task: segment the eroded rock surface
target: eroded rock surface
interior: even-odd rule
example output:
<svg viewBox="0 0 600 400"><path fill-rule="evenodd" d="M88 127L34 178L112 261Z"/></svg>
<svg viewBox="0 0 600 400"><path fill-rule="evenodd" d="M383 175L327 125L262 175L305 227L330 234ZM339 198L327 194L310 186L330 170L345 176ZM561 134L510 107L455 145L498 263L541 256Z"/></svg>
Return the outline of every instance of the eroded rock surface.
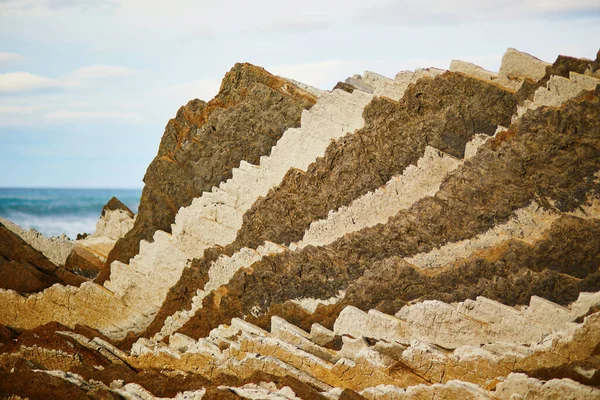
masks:
<svg viewBox="0 0 600 400"><path fill-rule="evenodd" d="M145 185L142 195L137 218L133 228L115 247L108 258L108 264L115 260L128 263L130 258L138 253L140 239L151 241L155 231L160 230L170 232L176 213L181 207L189 205L194 198L231 177L231 170L239 166L241 161L257 164L261 156L269 154L270 150L287 128L299 126L302 110L310 108L316 102L316 96L283 79L272 75L263 69L249 64L237 64L224 78L218 95L208 103L196 99L181 107L176 116L167 124L157 155L148 168L144 179ZM104 274L99 281L108 278L108 274Z"/></svg>
<svg viewBox="0 0 600 400"><path fill-rule="evenodd" d="M56 265L26 242L19 236L0 222L0 288L30 293L39 291L49 287L56 283L78 285L85 280Z"/></svg>
<svg viewBox="0 0 600 400"><path fill-rule="evenodd" d="M169 123L157 157L147 173L146 201L165 200L157 217L135 225L120 251L139 253L132 259L114 263L104 286L88 281L78 288L58 283L36 295L0 289L0 394L21 398L41 398L50 393L59 398L202 399L497 399L536 398L596 399L600 397L600 109L598 62L560 56L552 65L509 48L498 73L456 60L448 72L432 69L399 72L393 80L369 71L344 80L331 93L279 78L249 65L237 65L226 77L219 95L209 103L192 101ZM102 253L105 244L118 239L133 226L133 215L113 199L104 209L96 234L82 240L68 258L81 265ZM258 121L260 132L246 133L255 161L247 162L239 148L226 155L224 137L242 137L250 121ZM56 266L33 248L21 252L21 262L50 270ZM171 175L185 182L168 192L159 180ZM263 127L290 126L271 143ZM154 232L152 238L128 247L141 232ZM193 192L213 178L215 187ZM167 228L158 228L158 220L171 218ZM24 244L19 235L10 234L11 243ZM206 158L193 158L204 151L217 151ZM182 171L169 173L172 162ZM273 124L259 118L276 117Z"/></svg>

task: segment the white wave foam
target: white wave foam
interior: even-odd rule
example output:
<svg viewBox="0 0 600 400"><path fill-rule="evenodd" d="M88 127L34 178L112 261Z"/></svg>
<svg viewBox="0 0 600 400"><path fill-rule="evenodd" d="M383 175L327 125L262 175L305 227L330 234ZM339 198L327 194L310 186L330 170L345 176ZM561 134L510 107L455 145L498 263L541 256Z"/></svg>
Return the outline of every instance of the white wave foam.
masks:
<svg viewBox="0 0 600 400"><path fill-rule="evenodd" d="M63 234L67 235L70 239L75 239L78 233L94 233L95 227L98 217L94 216L82 216L78 215L72 216L39 216L22 213L13 213L4 217L14 223L26 229L34 229L46 236L59 236Z"/></svg>

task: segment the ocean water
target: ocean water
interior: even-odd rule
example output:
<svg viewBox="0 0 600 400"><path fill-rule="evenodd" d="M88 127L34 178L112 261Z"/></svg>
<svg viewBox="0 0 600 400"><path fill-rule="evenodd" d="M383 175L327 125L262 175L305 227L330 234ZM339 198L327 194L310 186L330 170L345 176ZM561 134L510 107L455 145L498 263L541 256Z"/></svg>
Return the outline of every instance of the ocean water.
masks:
<svg viewBox="0 0 600 400"><path fill-rule="evenodd" d="M142 190L138 189L45 189L23 188L0 188L0 216L9 220L27 229L33 228L45 235L54 236L64 234L74 240L79 232L93 233L103 207L114 195L136 214Z"/></svg>

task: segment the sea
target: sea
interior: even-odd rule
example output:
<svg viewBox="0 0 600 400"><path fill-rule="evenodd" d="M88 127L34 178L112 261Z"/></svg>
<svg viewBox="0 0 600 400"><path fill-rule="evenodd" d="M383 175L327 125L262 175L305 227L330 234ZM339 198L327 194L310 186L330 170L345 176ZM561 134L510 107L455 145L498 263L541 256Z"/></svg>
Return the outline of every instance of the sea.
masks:
<svg viewBox="0 0 600 400"><path fill-rule="evenodd" d="M34 229L47 236L59 236L63 234L74 240L78 233L93 233L104 205L114 196L130 208L133 212L137 214L142 189L63 189L35 188L0 188L0 217L7 219L26 229Z"/></svg>

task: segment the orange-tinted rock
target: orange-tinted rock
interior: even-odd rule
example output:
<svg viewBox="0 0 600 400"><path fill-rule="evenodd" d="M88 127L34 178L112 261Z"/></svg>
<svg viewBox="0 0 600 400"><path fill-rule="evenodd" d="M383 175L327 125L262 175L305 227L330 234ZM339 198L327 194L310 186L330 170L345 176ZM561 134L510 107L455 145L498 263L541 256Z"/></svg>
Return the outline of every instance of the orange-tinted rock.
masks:
<svg viewBox="0 0 600 400"><path fill-rule="evenodd" d="M231 170L239 165L242 160L254 164L258 163L260 156L269 154L271 148L287 128L299 126L302 110L310 108L316 101L315 97L283 79L272 75L263 69L249 64L236 64L223 80L219 94L208 103L200 100L193 100L179 110L176 117L167 124L157 155L148 168L144 180L145 184L134 228L122 239L118 241L107 260L108 266L115 259L126 263L138 252L140 239L151 241L155 230L169 231L179 208L189 205L192 199L231 177ZM98 277L100 283L109 277L109 271Z"/></svg>

